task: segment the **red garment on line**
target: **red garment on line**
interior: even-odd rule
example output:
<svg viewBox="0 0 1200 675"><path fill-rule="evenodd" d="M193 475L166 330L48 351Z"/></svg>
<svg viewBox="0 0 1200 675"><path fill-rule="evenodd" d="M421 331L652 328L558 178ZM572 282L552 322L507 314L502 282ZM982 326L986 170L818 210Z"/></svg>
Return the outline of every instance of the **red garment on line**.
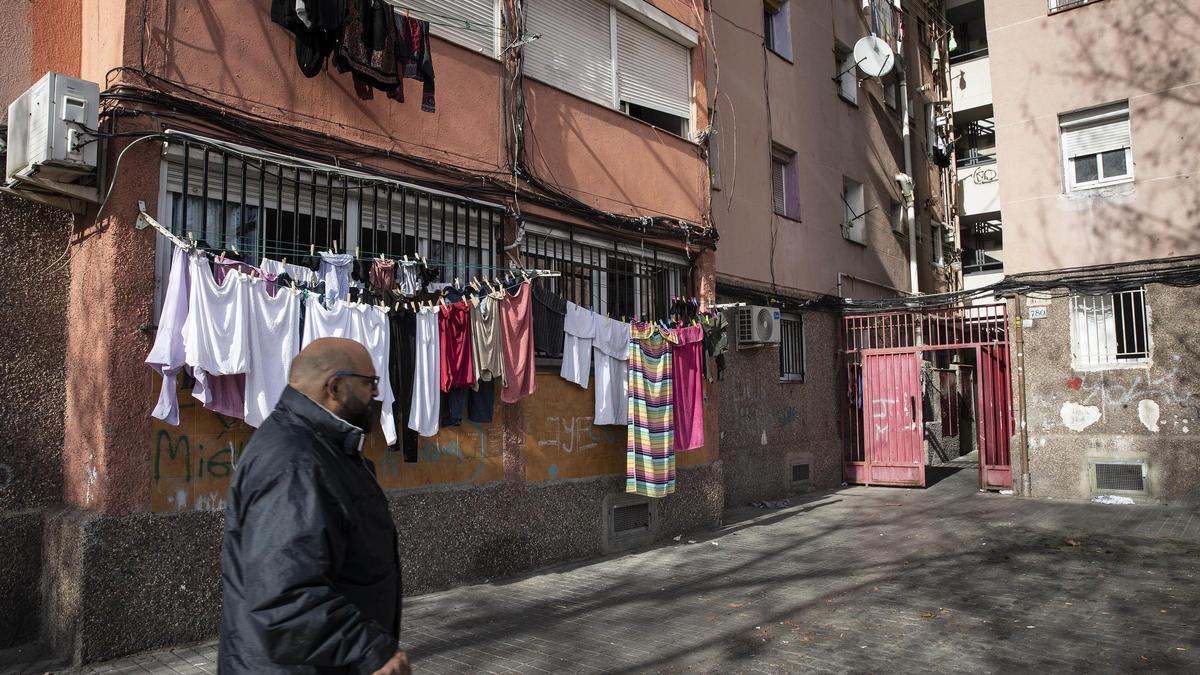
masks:
<svg viewBox="0 0 1200 675"><path fill-rule="evenodd" d="M472 343L470 313L470 306L466 301L462 301L442 306L439 312L440 360L440 388L442 392L448 392L452 389L471 386L475 381L472 359Z"/></svg>
<svg viewBox="0 0 1200 675"><path fill-rule="evenodd" d="M534 354L531 294L531 283L526 281L513 291L506 291L501 302L502 347L504 355L505 385L501 392L501 400L506 403L514 403L536 391L536 375Z"/></svg>
<svg viewBox="0 0 1200 675"><path fill-rule="evenodd" d="M673 410L675 419L674 432L674 448L679 451L700 448L705 445L703 393L703 328L698 324L681 328L674 331L680 342L672 345Z"/></svg>

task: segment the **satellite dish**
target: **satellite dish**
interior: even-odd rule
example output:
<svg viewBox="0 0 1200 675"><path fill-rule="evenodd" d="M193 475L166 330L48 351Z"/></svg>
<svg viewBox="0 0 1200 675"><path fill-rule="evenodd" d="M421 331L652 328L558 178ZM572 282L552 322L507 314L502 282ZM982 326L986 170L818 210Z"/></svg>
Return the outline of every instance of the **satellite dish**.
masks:
<svg viewBox="0 0 1200 675"><path fill-rule="evenodd" d="M877 36L866 36L856 42L853 52L854 58L859 68L867 75L871 77L881 77L888 74L893 69L895 62L895 57L887 42Z"/></svg>

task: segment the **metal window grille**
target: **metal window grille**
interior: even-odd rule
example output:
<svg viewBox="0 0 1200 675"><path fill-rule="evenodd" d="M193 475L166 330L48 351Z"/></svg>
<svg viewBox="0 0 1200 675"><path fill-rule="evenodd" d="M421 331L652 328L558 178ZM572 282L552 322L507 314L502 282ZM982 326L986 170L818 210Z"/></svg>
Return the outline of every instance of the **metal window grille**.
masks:
<svg viewBox="0 0 1200 675"><path fill-rule="evenodd" d="M803 323L800 315L781 315L780 324L781 328L780 355L780 381L803 381L805 373L805 361Z"/></svg>
<svg viewBox="0 0 1200 675"><path fill-rule="evenodd" d="M545 279L548 289L575 303L611 317L628 321L635 316L654 320L668 318L671 296L693 296L689 269L686 260L681 256L664 250L603 240L577 234L572 226L562 230L527 224L522 249L526 266L557 271L562 276Z"/></svg>
<svg viewBox="0 0 1200 675"><path fill-rule="evenodd" d="M1072 353L1075 367L1091 367L1146 362L1149 358L1149 337L1144 287L1108 295L1090 296L1079 295L1071 297L1072 335Z"/></svg>
<svg viewBox="0 0 1200 675"><path fill-rule="evenodd" d="M336 242L342 251L359 251L360 257L422 255L444 280L486 275L493 269L496 236L503 213L495 207L386 180L347 174L336 169L243 155L197 142L185 142L171 146L165 157L171 229L181 236L191 236L213 249L239 250L252 265L265 257L298 257L308 255L312 247L324 250Z"/></svg>
<svg viewBox="0 0 1200 675"><path fill-rule="evenodd" d="M808 481L810 478L810 464L796 464L791 466L792 474L792 482L797 482Z"/></svg>

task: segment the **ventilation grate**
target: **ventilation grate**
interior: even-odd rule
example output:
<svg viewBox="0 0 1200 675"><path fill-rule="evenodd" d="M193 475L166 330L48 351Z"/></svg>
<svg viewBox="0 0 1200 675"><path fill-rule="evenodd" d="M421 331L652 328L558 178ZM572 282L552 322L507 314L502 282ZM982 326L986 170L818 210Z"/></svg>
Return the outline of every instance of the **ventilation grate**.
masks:
<svg viewBox="0 0 1200 675"><path fill-rule="evenodd" d="M650 523L650 511L648 502L613 507L613 532L623 532L648 528Z"/></svg>
<svg viewBox="0 0 1200 675"><path fill-rule="evenodd" d="M1145 478L1144 465L1140 463L1094 463L1095 484L1098 491L1112 491L1145 492Z"/></svg>
<svg viewBox="0 0 1200 675"><path fill-rule="evenodd" d="M810 464L797 464L792 466L792 482L809 481L810 473Z"/></svg>

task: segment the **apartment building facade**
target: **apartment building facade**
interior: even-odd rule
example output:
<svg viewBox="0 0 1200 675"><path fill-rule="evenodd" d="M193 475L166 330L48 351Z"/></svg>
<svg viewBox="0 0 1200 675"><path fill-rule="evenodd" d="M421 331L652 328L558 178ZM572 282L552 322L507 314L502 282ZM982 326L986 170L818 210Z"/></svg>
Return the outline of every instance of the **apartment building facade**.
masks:
<svg viewBox="0 0 1200 675"><path fill-rule="evenodd" d="M950 118L944 24L941 3L841 0L826 4L773 0L762 2L711 0L709 17L715 49L709 77L714 118L709 144L713 220L723 233L716 255L717 297L728 309L737 343L721 386L722 455L728 504L782 498L793 492L838 486L843 480L843 414L849 402L842 372L840 321L851 301L949 290L958 284L952 174L944 141ZM881 38L896 60L884 77L869 77L857 63L853 47L867 35ZM758 306L779 314L778 342L758 343L750 330ZM898 175L912 178L909 194ZM903 133L907 113L909 134Z"/></svg>
<svg viewBox="0 0 1200 675"><path fill-rule="evenodd" d="M708 126L706 48L703 12L674 2L633 0L407 0L382 4L388 17L428 21L432 74L407 84L406 101L334 66L336 52L322 68L282 17L293 3L18 2L29 19L26 58L11 61L12 97L51 70L100 84L102 107L97 139L103 202L57 218L38 239L30 269L58 271L69 290L37 311L12 317L20 335L49 337L25 350L33 363L65 363L40 375L51 380L40 414L65 420L59 430L28 424L5 410L5 436L14 439L0 486L2 544L21 558L5 570L0 606L20 608L9 645L40 642L76 664L214 635L220 610L219 554L224 494L249 426L194 404L183 405L178 426L150 419L160 381L143 363L153 339L172 246L144 217L216 251L296 259L318 248L337 248L364 257L422 256L444 282L501 276L512 266L557 274L534 282L567 299L612 316L664 318L675 295L713 300L712 246L707 169L697 133ZM376 433L367 444L401 534L406 592L417 593L640 545L718 523L722 507L717 415L709 414L708 446L680 455L676 493L658 501L625 495L625 428L592 425L593 391L560 379L554 354L540 354L536 393L516 405L497 404L492 422L446 427L405 453L388 451ZM5 392L30 388L28 370L5 373ZM189 383L182 383L179 400L191 401ZM5 196L12 209L31 208Z"/></svg>
<svg viewBox="0 0 1200 675"><path fill-rule="evenodd" d="M1192 182L1197 162L1191 131L1199 119L1196 94L1200 60L1193 42L1200 2L1144 3L1127 0L1056 0L952 1L946 4L957 44L951 56L966 288L981 288L1008 274L1015 290L1009 308L1018 319L1013 355L1017 415L1013 462L1018 490L1031 496L1088 499L1103 495L1132 500L1180 501L1197 499L1196 380L1192 325L1197 297L1191 257L1200 252L1195 221L1197 194Z"/></svg>

